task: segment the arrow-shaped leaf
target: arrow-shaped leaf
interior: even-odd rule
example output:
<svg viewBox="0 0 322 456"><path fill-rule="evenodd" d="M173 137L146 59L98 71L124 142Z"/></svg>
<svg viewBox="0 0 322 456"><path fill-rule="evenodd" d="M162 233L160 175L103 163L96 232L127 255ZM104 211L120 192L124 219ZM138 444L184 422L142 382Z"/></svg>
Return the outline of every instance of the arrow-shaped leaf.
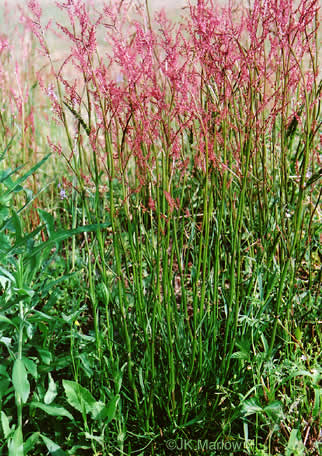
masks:
<svg viewBox="0 0 322 456"><path fill-rule="evenodd" d="M27 372L24 364L21 359L16 359L13 368L12 377L12 381L14 388L16 392L20 397L23 403L27 402L30 392L30 385L27 376Z"/></svg>
<svg viewBox="0 0 322 456"><path fill-rule="evenodd" d="M12 438L12 439L9 440L8 444L9 456L24 456L23 442L23 438L22 431L21 427L18 427L15 432Z"/></svg>
<svg viewBox="0 0 322 456"><path fill-rule="evenodd" d="M52 416L63 416L68 418L73 421L73 417L70 412L69 412L63 407L56 406L43 404L39 402L31 402L30 406L34 408L38 408L42 410L48 414Z"/></svg>
<svg viewBox="0 0 322 456"><path fill-rule="evenodd" d="M50 454L54 456L65 456L66 454L61 448L61 447L47 437L41 434L40 436L44 442Z"/></svg>
<svg viewBox="0 0 322 456"><path fill-rule="evenodd" d="M82 413L88 413L92 411L94 407L96 402L93 396L88 390L77 383L73 381L63 380L63 385L67 398L69 404L77 410Z"/></svg>

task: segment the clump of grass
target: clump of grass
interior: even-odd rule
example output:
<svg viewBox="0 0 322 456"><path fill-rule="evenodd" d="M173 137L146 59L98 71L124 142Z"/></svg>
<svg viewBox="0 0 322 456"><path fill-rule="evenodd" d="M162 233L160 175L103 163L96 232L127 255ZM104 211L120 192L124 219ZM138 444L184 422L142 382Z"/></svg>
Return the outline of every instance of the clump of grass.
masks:
<svg viewBox="0 0 322 456"><path fill-rule="evenodd" d="M59 329L66 361L60 374L59 363L49 362L46 369L50 373L48 391L61 387L53 399L60 422L69 424L57 433L42 429L42 419L37 420L37 429L49 451L89 454L169 454L169 441L175 439L174 454L182 454L181 441L243 442L244 454L272 454L316 451L319 434L320 411L319 384L321 369L319 362L320 331L317 322L319 309L320 171L319 143L321 86L318 69L318 2L314 0L264 2L256 0L248 8L218 7L210 0L191 6L185 21L170 22L162 12L150 19L148 5L130 16L130 1L91 10L86 2L57 3L66 16L66 23L56 25L61 37L65 37L69 53L59 65L52 57L46 37L51 27L42 24L42 10L35 0L28 3L32 17L25 16L25 23L33 32L48 62L54 85L39 71L39 83L51 101L58 125L66 137L67 148L51 140L51 148L64 158L71 174L60 189L61 200L51 212L78 237L65 244L65 264L72 270L81 269L83 283L78 295L70 278L71 304L56 302L67 325ZM37 397L38 408L51 416L43 386ZM75 227L86 223L103 224L94 234ZM54 220L42 213L49 230ZM45 332L57 341L53 326ZM54 319L58 310L45 308ZM189 446L186 454L199 452ZM36 358L41 368L45 358ZM67 297L63 288L57 294Z"/></svg>

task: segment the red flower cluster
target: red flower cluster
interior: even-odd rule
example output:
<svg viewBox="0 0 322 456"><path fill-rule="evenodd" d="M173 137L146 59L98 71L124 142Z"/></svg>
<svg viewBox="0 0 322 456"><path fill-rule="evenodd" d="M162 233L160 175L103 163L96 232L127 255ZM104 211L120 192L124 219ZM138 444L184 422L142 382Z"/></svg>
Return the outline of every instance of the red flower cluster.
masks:
<svg viewBox="0 0 322 456"><path fill-rule="evenodd" d="M247 142L251 140L254 153L263 146L261 138L268 134L278 120L286 126L308 108L304 106L307 95L317 83L318 71L314 57L318 24L319 0L272 0L254 0L250 8L235 7L231 1L226 9L217 7L213 0L199 0L197 6L190 6L188 17L176 23L169 21L163 12L156 14L152 23L145 11L131 11L131 1L107 4L98 11L83 0L58 1L58 7L66 12L70 25L57 25L70 45L70 54L58 71L53 68L59 85L64 88L63 97L59 100L48 91L56 113L63 122L66 109L72 112L83 128L81 134L89 137L89 142L98 162L109 174L124 176L130 183L131 177L142 186L147 182L159 185L160 172L158 166L163 168L163 190L167 192L174 175L195 167L209 173L213 169L220 171L229 168L236 177L242 173L243 151ZM41 9L34 0L28 3L33 16L28 23L37 37L44 51L48 53L41 24ZM64 68L71 63L75 70L73 80ZM296 93L296 104L292 97ZM113 152L108 156L112 146Z"/></svg>

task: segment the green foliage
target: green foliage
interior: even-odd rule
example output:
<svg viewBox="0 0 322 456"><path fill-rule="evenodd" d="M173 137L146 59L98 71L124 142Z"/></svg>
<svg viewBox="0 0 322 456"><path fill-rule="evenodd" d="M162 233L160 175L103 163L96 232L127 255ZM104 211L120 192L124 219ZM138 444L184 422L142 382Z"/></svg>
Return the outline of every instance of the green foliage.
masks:
<svg viewBox="0 0 322 456"><path fill-rule="evenodd" d="M46 300L57 297L55 287L71 278L73 274L65 274L57 277L57 271L52 269L53 264L58 264L62 242L72 236L90 232L106 227L107 225L87 225L69 230L56 228L54 218L43 210L39 210L39 214L44 223L32 232L25 235L21 215L22 210L16 211L13 203L15 194L24 190L22 184L47 160L48 156L17 180L12 179L22 168L1 172L0 212L2 216L0 228L2 238L0 257L0 283L1 287L0 300L0 352L3 360L0 371L1 399L1 425L3 438L2 449L6 443L10 455L25 455L33 451L41 439L51 454L65 454L61 448L39 430L30 432L23 416L27 413L34 424L32 429L37 429L35 410L42 411L45 415L76 422L71 413L57 402L58 388L53 376L57 376L57 370L65 368L69 363L69 359L57 359L57 355L51 350L49 334L56 334L65 327L69 328L79 314L79 310L72 316L57 322L51 309L47 307L48 312L44 312ZM93 419L108 422L113 419L119 398L117 396L106 405L102 401L95 402L88 390L80 386L82 399L85 391L91 400L90 409ZM41 230L46 233L47 240L39 240ZM17 424L12 420L16 407ZM65 380L64 386L74 384ZM48 376L47 391L44 387ZM68 396L68 402L75 405ZM27 198L31 196L26 189Z"/></svg>
<svg viewBox="0 0 322 456"><path fill-rule="evenodd" d="M123 82L111 84L115 98L105 98L96 80L103 80L104 58L97 69L92 53L77 85L64 79L64 64L59 71L56 90L51 93L55 108L61 108L60 123L49 126L58 140L66 133L64 146L58 147L54 170L48 155L25 171L25 162L33 163L31 129L19 116L13 121L5 110L0 113L2 154L0 181L0 455L110 456L115 454L159 456L201 454L190 442L211 442L217 445L216 454L231 454L232 443L240 444L237 454L259 456L294 456L318 454L321 423L321 227L318 144L321 86L317 81L297 99L279 72L267 71L261 76L274 79L274 97L265 105L269 91L257 72L265 70L264 65L247 64L235 85L231 84L238 65L222 69L223 87L209 70L212 59L209 52L199 68L202 85L194 100L201 110L197 117L193 110L186 127L183 99L176 97L182 88L171 86L170 76L165 79L163 107L156 128L142 132L158 108L135 83L121 103ZM305 77L301 62L293 62L292 83L298 79L298 94ZM129 100L130 114L116 111L106 124L115 99L118 107ZM48 125L40 116L37 123L40 138L46 137ZM284 58L279 71L288 79L292 69ZM50 176L58 176L61 194L48 181ZM138 28L129 46L131 56L140 34ZM257 50L237 44L242 56ZM172 135L179 140L177 153L171 150ZM32 99L24 111L34 113ZM47 149L47 140L39 143L44 154ZM88 35L72 38L77 45ZM41 97L34 83L30 92ZM294 101L294 116L287 117ZM79 10L84 25L86 12ZM250 76L242 86L240 77ZM36 179L45 166L47 173ZM17 135L8 140L10 131ZM157 141L150 140L156 131Z"/></svg>

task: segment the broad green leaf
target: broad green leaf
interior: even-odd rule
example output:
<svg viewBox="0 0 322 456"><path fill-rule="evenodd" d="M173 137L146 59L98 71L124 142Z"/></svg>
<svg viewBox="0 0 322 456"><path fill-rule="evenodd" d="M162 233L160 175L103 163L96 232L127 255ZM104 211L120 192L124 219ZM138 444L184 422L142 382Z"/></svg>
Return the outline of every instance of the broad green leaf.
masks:
<svg viewBox="0 0 322 456"><path fill-rule="evenodd" d="M66 456L66 453L62 450L60 446L55 443L47 437L41 434L40 435L40 436L44 442L50 454L56 456Z"/></svg>
<svg viewBox="0 0 322 456"><path fill-rule="evenodd" d="M299 341L301 341L303 333L302 332L300 328L298 327L296 327L295 330L294 334L295 334L296 339Z"/></svg>
<svg viewBox="0 0 322 456"><path fill-rule="evenodd" d="M114 419L117 408L120 398L120 397L121 396L117 395L108 403L107 407L108 411L107 419L107 423L111 422Z"/></svg>
<svg viewBox="0 0 322 456"><path fill-rule="evenodd" d="M16 392L21 398L22 402L25 403L27 402L30 392L30 385L27 376L27 372L24 364L22 360L16 359L13 367L12 378L13 385Z"/></svg>
<svg viewBox="0 0 322 456"><path fill-rule="evenodd" d="M8 417L7 416L2 410L1 413L1 421L3 433L5 438L7 438L11 431Z"/></svg>
<svg viewBox="0 0 322 456"><path fill-rule="evenodd" d="M303 443L301 437L300 433L298 429L293 429L291 432L287 447L286 449L285 456L292 456L295 454L304 454L305 448Z"/></svg>
<svg viewBox="0 0 322 456"><path fill-rule="evenodd" d="M67 398L69 404L81 413L85 412L86 414L93 411L96 402L93 396L88 390L77 383L73 381L63 380L63 385Z"/></svg>
<svg viewBox="0 0 322 456"><path fill-rule="evenodd" d="M116 395L107 405L100 401L95 402L92 407L91 412L92 417L95 421L96 420L104 421L105 425L109 423L114 419L118 404L120 399L120 395Z"/></svg>
<svg viewBox="0 0 322 456"><path fill-rule="evenodd" d="M273 401L273 402L264 407L264 410L267 415L275 419L281 418L283 415L283 406L281 402L279 401Z"/></svg>
<svg viewBox="0 0 322 456"><path fill-rule="evenodd" d="M44 399L44 403L47 404L47 405L52 403L56 397L57 395L57 388L56 384L53 379L50 373L48 374L49 382L48 389L45 395Z"/></svg>
<svg viewBox="0 0 322 456"><path fill-rule="evenodd" d="M36 347L37 350L40 356L43 363L47 365L50 365L52 361L52 353L48 350L41 347Z"/></svg>
<svg viewBox="0 0 322 456"><path fill-rule="evenodd" d="M91 411L92 418L95 420L101 420L105 418L108 414L108 412L107 408L103 402L102 401L98 401L94 403L92 408Z"/></svg>
<svg viewBox="0 0 322 456"><path fill-rule="evenodd" d="M38 408L42 410L48 414L52 416L63 416L68 418L73 421L73 416L63 407L56 406L43 404L39 402L31 402L29 407Z"/></svg>
<svg viewBox="0 0 322 456"><path fill-rule="evenodd" d="M92 378L92 377L94 374L93 368L94 368L93 360L91 358L90 360L90 355L87 353L83 353L79 355L79 359L81 363L85 373L87 374L88 378Z"/></svg>
<svg viewBox="0 0 322 456"><path fill-rule="evenodd" d="M8 445L9 455L7 456L24 456L23 439L22 431L21 427L18 427L14 433L13 437L9 440Z"/></svg>
<svg viewBox="0 0 322 456"><path fill-rule="evenodd" d="M29 453L34 447L38 441L40 436L40 433L38 432L34 432L26 441L24 444L23 449L24 447L24 454L26 455L30 454Z"/></svg>
<svg viewBox="0 0 322 456"><path fill-rule="evenodd" d="M242 411L245 417L259 412L263 412L263 410L261 406L259 406L255 398L251 398L251 399L245 401L242 405Z"/></svg>

